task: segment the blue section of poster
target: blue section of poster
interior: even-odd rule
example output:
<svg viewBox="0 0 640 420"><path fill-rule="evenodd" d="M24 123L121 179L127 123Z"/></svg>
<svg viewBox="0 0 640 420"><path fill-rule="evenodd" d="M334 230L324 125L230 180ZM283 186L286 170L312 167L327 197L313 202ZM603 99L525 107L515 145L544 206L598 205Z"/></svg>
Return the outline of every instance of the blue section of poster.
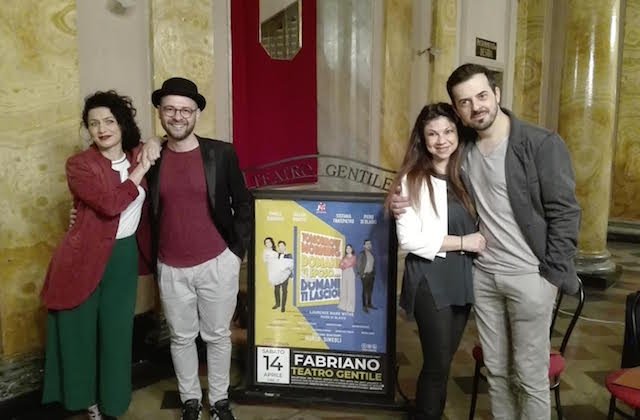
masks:
<svg viewBox="0 0 640 420"><path fill-rule="evenodd" d="M388 289L389 221L385 219L383 204L367 202L311 201L296 201L299 205L344 236L344 249L339 250L342 258L333 278L306 278L304 270L297 272L294 294L298 299L297 306L307 321L331 350L379 353L386 353L387 309ZM295 248L298 256L304 257L305 248L317 243L330 246L330 238L307 232L297 232ZM333 300L330 304L322 304L322 299ZM309 302L317 302L312 305L303 305Z"/></svg>

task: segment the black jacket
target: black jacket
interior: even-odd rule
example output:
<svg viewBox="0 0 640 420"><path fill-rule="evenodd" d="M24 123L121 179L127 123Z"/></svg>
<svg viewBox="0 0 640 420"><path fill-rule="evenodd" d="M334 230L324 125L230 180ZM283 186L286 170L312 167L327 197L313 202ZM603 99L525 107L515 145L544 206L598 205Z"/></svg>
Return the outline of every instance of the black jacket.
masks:
<svg viewBox="0 0 640 420"><path fill-rule="evenodd" d="M212 139L198 137L199 147L202 156L208 195L210 213L215 226L231 251L241 259L243 259L249 245L253 221L251 195L246 186L244 178L239 166L237 156L232 144ZM152 246L152 261L156 261L158 253L158 233L160 216L162 211L159 193L159 173L161 169L162 154L146 175L149 189ZM163 149L168 144L164 142Z"/></svg>
<svg viewBox="0 0 640 420"><path fill-rule="evenodd" d="M510 131L505 162L505 174L508 197L516 220L529 246L540 262L539 271L541 276L553 284L571 294L575 293L578 288L577 276L574 261L576 254L581 211L576 198L574 173L569 152L565 144L558 134L520 120L507 110L503 109L510 119ZM467 175L462 177L468 191L473 191ZM463 158L463 173L466 157L466 149Z"/></svg>

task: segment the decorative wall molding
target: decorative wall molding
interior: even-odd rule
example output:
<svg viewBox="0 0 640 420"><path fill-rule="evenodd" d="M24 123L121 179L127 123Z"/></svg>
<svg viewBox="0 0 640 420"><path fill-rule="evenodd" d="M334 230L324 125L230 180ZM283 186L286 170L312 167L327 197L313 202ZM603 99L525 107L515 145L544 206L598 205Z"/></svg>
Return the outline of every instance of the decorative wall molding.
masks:
<svg viewBox="0 0 640 420"><path fill-rule="evenodd" d="M252 185L256 188L288 187L293 183L298 188L303 187L316 190L341 191L383 191L387 192L396 174L393 170L374 165L361 160L341 156L321 154L292 157L252 168L247 168L243 170L248 185ZM315 168L308 163L317 158L317 183L311 183L316 174Z"/></svg>

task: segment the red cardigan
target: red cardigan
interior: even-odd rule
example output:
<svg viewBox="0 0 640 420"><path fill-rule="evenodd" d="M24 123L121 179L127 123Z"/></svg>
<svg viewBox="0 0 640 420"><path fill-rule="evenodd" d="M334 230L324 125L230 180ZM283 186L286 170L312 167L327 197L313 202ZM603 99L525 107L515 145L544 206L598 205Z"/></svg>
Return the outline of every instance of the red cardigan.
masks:
<svg viewBox="0 0 640 420"><path fill-rule="evenodd" d="M111 161L103 156L96 147L92 146L87 150L70 157L66 164L67 182L74 199L74 206L77 210L76 222L66 234L54 253L48 269L41 295L43 302L48 309L57 310L71 309L85 301L96 288L101 279L114 245L121 212L137 197L139 193L135 183L130 180L120 183L119 173L111 169ZM150 241L146 199L137 235L141 263L139 267L141 274L149 273ZM135 157L140 147L126 154L131 164L129 171L136 167Z"/></svg>

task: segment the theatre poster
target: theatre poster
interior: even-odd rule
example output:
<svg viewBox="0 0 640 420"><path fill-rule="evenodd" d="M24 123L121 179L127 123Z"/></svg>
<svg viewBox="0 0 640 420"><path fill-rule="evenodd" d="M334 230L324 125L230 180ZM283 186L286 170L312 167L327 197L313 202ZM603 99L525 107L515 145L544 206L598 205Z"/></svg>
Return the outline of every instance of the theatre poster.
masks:
<svg viewBox="0 0 640 420"><path fill-rule="evenodd" d="M256 389L293 395L317 394L343 400L393 399L395 380L395 311L396 241L392 223L384 213L384 195L375 193L330 193L287 191L262 191L255 194L255 226L249 258L250 325L249 330L250 364L248 382Z"/></svg>

